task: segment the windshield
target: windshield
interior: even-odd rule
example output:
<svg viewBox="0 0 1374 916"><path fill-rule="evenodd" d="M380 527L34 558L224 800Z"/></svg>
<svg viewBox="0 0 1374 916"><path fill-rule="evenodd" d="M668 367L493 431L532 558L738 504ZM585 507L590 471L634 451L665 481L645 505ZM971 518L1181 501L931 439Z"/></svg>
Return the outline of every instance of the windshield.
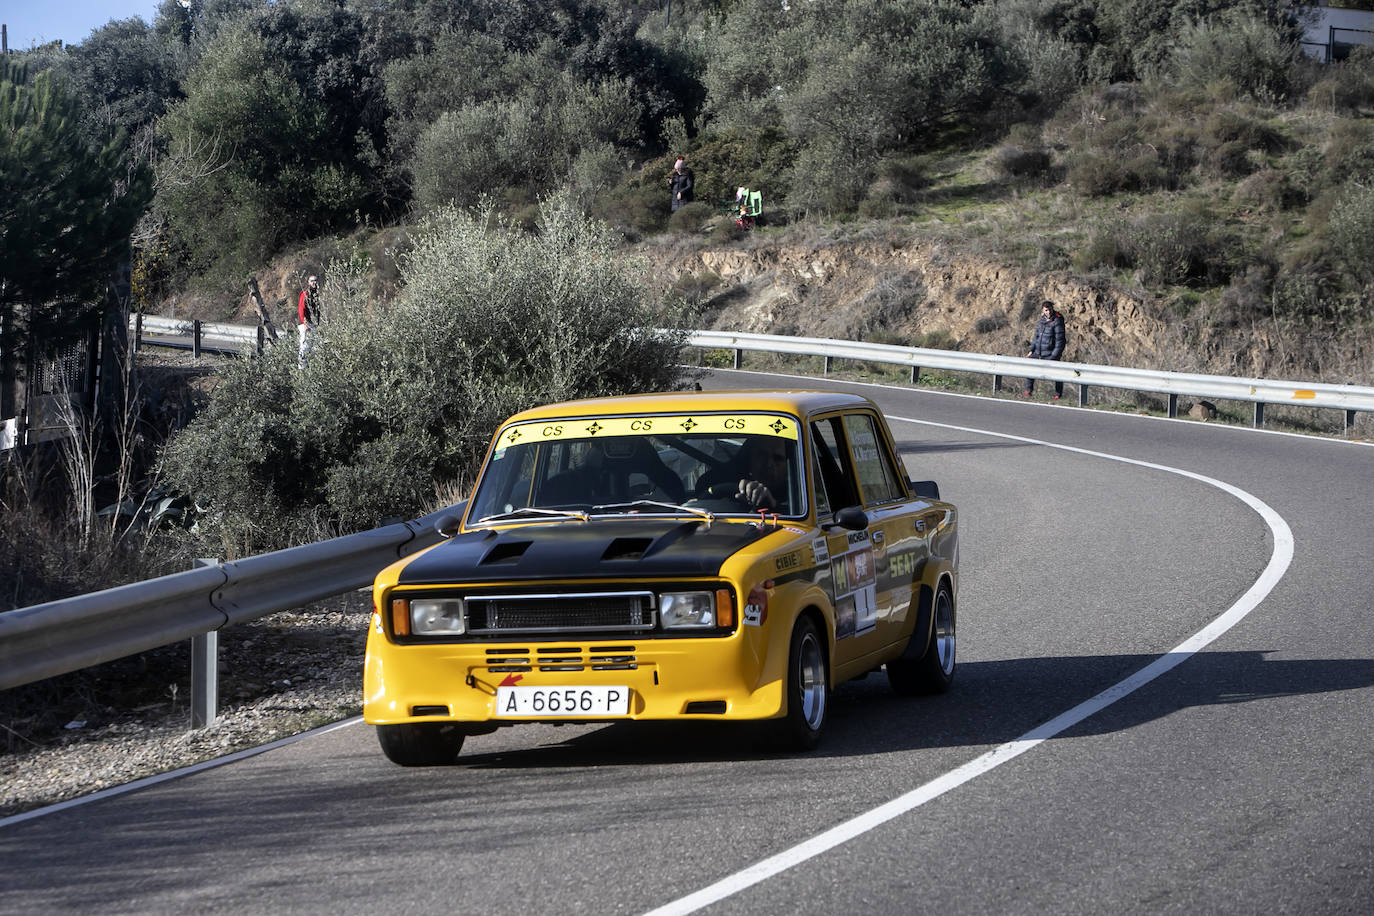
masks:
<svg viewBox="0 0 1374 916"><path fill-rule="evenodd" d="M513 424L502 429L479 484L469 516L470 522L495 521L524 509L588 511L598 515L619 514L733 513L755 514L760 511L795 517L806 513L796 419L772 414L704 414L570 419ZM524 520L538 518L538 513L519 513Z"/></svg>

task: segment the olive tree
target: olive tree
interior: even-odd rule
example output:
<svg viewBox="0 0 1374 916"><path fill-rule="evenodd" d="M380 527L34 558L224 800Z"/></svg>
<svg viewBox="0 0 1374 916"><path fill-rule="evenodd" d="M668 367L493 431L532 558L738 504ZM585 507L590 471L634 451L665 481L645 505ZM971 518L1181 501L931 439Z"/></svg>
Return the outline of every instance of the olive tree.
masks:
<svg viewBox="0 0 1374 916"><path fill-rule="evenodd" d="M360 268L336 263L326 274L321 338L302 370L291 347L278 347L259 358L240 360L226 373L201 415L172 441L167 454L168 476L208 511L202 522L232 556L373 524L385 516L414 516L435 500L436 487L448 493L470 482L497 422L512 412L548 401L673 387L682 335L655 331L684 324L676 305L647 293L646 266L624 259L608 228L585 217L568 194L544 201L538 232L527 234L497 220L490 210L439 209L416 229L414 246L403 265L404 288L390 306L368 301Z"/></svg>

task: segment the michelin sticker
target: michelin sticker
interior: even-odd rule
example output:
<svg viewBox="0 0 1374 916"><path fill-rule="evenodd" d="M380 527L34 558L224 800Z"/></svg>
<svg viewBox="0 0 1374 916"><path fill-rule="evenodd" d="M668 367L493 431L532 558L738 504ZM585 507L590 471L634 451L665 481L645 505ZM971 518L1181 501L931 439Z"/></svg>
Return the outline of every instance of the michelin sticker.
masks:
<svg viewBox="0 0 1374 916"><path fill-rule="evenodd" d="M860 635L876 626L877 611L876 592L876 566L872 547L865 542L845 554L831 559L832 582L835 598L837 639Z"/></svg>

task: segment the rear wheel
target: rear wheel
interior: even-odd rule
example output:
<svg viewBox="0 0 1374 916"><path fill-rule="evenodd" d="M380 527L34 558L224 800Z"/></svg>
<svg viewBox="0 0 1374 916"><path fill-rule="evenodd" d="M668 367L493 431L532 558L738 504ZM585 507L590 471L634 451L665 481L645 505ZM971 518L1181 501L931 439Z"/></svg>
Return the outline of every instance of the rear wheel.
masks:
<svg viewBox="0 0 1374 916"><path fill-rule="evenodd" d="M376 726L378 741L384 753L394 764L410 767L447 765L454 762L463 745L465 733L458 724L440 723L418 723Z"/></svg>
<svg viewBox="0 0 1374 916"><path fill-rule="evenodd" d="M786 690L787 712L784 718L774 721L774 736L779 747L790 750L811 750L819 744L828 712L829 698L829 673L824 643L814 622L808 617L800 617L794 627L790 646Z"/></svg>
<svg viewBox="0 0 1374 916"><path fill-rule="evenodd" d="M932 603L932 623L931 632L923 655L917 660L898 659L887 663L886 670L891 688L900 695L939 694L949 691L954 677L956 661L956 618L954 600L948 585L942 582L937 590Z"/></svg>

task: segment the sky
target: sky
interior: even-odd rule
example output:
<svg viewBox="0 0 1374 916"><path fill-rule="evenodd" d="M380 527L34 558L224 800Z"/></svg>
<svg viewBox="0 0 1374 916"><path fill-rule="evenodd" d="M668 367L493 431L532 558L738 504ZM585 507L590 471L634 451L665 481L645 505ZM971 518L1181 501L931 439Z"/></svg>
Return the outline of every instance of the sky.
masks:
<svg viewBox="0 0 1374 916"><path fill-rule="evenodd" d="M92 32L112 19L123 19L138 16L151 25L159 5L158 0L0 0L0 23L7 25L7 38L9 50L20 50L59 39L66 44L79 44Z"/></svg>

